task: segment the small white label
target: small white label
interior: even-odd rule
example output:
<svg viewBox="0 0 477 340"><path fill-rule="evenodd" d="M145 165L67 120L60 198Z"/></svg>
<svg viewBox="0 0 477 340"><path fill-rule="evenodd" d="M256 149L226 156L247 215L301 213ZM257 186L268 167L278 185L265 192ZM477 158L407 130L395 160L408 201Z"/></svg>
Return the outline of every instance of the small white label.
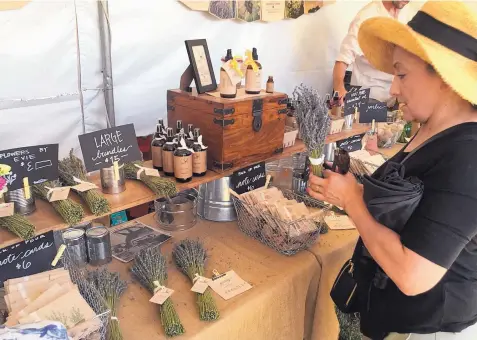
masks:
<svg viewBox="0 0 477 340"><path fill-rule="evenodd" d="M159 171L157 169L149 168L145 168L145 173L147 176L160 177Z"/></svg>
<svg viewBox="0 0 477 340"><path fill-rule="evenodd" d="M53 187L49 193L49 202L53 202L67 199L70 191L70 187L55 187L54 189Z"/></svg>
<svg viewBox="0 0 477 340"><path fill-rule="evenodd" d="M154 295L149 301L156 304L162 305L174 292L174 290L162 286L157 289Z"/></svg>
<svg viewBox="0 0 477 340"><path fill-rule="evenodd" d="M252 288L250 284L242 279L232 270L224 275L214 280L209 280L208 284L212 289L224 299L227 300L245 292Z"/></svg>
<svg viewBox="0 0 477 340"><path fill-rule="evenodd" d="M329 216L325 217L325 221L329 228L333 230L343 230L354 229L356 228L354 223L353 222L348 216L344 215L336 216Z"/></svg>
<svg viewBox="0 0 477 340"><path fill-rule="evenodd" d="M196 276L196 279L194 285L192 286L191 291L201 294L203 294L209 286L209 279L201 276Z"/></svg>
<svg viewBox="0 0 477 340"><path fill-rule="evenodd" d="M82 182L72 187L75 191L81 192L85 192L94 189L98 188L96 187L98 186L93 183L89 182Z"/></svg>
<svg viewBox="0 0 477 340"><path fill-rule="evenodd" d="M4 217L11 216L14 214L14 203L1 203L0 206L0 217Z"/></svg>

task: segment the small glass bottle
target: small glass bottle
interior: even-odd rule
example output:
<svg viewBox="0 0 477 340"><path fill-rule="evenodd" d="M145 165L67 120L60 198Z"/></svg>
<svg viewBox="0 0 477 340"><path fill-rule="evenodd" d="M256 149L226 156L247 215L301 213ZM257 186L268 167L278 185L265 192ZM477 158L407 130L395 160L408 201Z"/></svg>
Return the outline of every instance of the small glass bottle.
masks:
<svg viewBox="0 0 477 340"><path fill-rule="evenodd" d="M207 146L203 145L199 140L200 134L200 128L195 128L194 131L194 141L193 148L194 152L193 157L193 176L197 177L201 177L205 175L207 171Z"/></svg>
<svg viewBox="0 0 477 340"><path fill-rule="evenodd" d="M193 152L185 147L181 146L174 151L174 175L177 182L184 183L188 182L192 180L193 173L192 164L193 160L192 159ZM183 137L181 140L181 145L185 145L185 140Z"/></svg>
<svg viewBox="0 0 477 340"><path fill-rule="evenodd" d="M254 71L251 65L248 65L246 70L245 81L245 92L248 94L260 94L261 90L261 82L262 65L258 61L258 56L257 49L253 47L252 53L252 57L256 64L257 64L258 68L257 72Z"/></svg>
<svg viewBox="0 0 477 340"><path fill-rule="evenodd" d="M237 87L236 85L232 83L232 81L230 77L224 68L225 67L221 67L220 72L220 81L219 86L220 96L223 98L227 98L231 99L236 97L237 93ZM224 64L233 59L232 54L232 50L228 48L225 58L223 59L224 63Z"/></svg>
<svg viewBox="0 0 477 340"><path fill-rule="evenodd" d="M377 129L374 118L372 121L371 128L366 134L365 138L366 140L365 146L366 150L371 151L377 152L379 151L378 146L378 138Z"/></svg>
<svg viewBox="0 0 477 340"><path fill-rule="evenodd" d="M173 129L171 128L167 128L167 140L163 147L162 157L164 174L167 176L174 176L174 151L176 150L176 146L174 144L174 136Z"/></svg>
<svg viewBox="0 0 477 340"><path fill-rule="evenodd" d="M273 76L269 76L266 84L266 92L269 93L273 93L274 91L274 81Z"/></svg>
<svg viewBox="0 0 477 340"><path fill-rule="evenodd" d="M193 124L188 124L188 126L186 138L186 144L188 148L192 148L192 147L194 143L194 135L193 133L194 129Z"/></svg>
<svg viewBox="0 0 477 340"><path fill-rule="evenodd" d="M156 127L156 132L152 141L151 146L152 159L153 167L159 171L163 171L163 156L162 158L163 147L166 141L165 137L164 137L161 132L162 128L159 123Z"/></svg>

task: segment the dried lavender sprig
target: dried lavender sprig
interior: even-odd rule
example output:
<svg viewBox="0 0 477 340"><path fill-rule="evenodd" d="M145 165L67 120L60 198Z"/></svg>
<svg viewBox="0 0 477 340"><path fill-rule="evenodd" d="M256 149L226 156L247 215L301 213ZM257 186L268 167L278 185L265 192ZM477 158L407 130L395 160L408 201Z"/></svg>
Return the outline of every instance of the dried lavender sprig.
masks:
<svg viewBox="0 0 477 340"><path fill-rule="evenodd" d="M52 202L49 202L53 207L61 216L67 224L72 225L79 223L83 219L84 215L84 211L81 205L75 202L68 198L64 200ZM48 202L48 191L47 187L51 188L56 187L60 187L59 183L55 181L47 182L35 185L32 188L35 196L44 200Z"/></svg>
<svg viewBox="0 0 477 340"><path fill-rule="evenodd" d="M35 236L35 227L24 216L15 213L14 215L10 216L0 217L0 227L8 230L13 233L17 236L25 240L27 240Z"/></svg>
<svg viewBox="0 0 477 340"><path fill-rule="evenodd" d="M73 186L78 184L73 177L83 181L88 181L86 169L82 161L73 154L73 149L69 152L69 156L59 161L59 174L61 179L66 185ZM86 203L93 214L98 216L106 214L111 211L109 201L96 189L92 189L85 192L76 191L77 193Z"/></svg>
<svg viewBox="0 0 477 340"><path fill-rule="evenodd" d="M177 267L193 282L195 275L204 276L205 268L205 263L207 258L207 254L201 242L197 240L193 240L185 239L175 246L172 255ZM210 321L217 320L220 315L209 289L202 294L196 293L200 319L204 321Z"/></svg>
<svg viewBox="0 0 477 340"><path fill-rule="evenodd" d="M161 196L172 196L176 194L177 190L174 182L168 179L161 177L149 176L142 172L139 180L149 187L156 195ZM135 165L143 166L143 162L124 163L125 178L129 179L138 180L137 175L139 168Z"/></svg>
<svg viewBox="0 0 477 340"><path fill-rule="evenodd" d="M142 285L146 288L153 294L157 286L155 282L162 286L166 286L167 276L166 259L160 252L159 247L145 248L136 256L131 271L138 279ZM171 337L183 334L185 331L170 297L160 306L160 315L162 325L167 336Z"/></svg>
<svg viewBox="0 0 477 340"><path fill-rule="evenodd" d="M126 281L121 280L118 273L109 272L105 267L101 269L88 272L88 281L92 283L97 289L102 297L105 304L105 307L111 311L111 317L108 322L107 340L122 340L123 336L117 318L117 309L120 298L127 288L127 284Z"/></svg>
<svg viewBox="0 0 477 340"><path fill-rule="evenodd" d="M331 119L328 113L328 107L326 103L326 99L322 98L315 89L306 86L302 84L295 88L293 95L295 103L295 111L301 137L309 153L309 157L312 164L313 174L322 177L322 164L313 164L315 160L322 159L322 156L326 138L329 132L331 124Z"/></svg>

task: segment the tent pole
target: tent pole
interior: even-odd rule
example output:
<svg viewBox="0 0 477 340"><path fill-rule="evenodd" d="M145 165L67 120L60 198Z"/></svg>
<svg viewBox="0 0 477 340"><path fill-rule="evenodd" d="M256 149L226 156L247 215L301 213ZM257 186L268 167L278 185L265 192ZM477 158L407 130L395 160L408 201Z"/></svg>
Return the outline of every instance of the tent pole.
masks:
<svg viewBox="0 0 477 340"><path fill-rule="evenodd" d="M97 1L98 5L99 23L101 47L103 82L105 103L108 121L108 127L115 127L115 113L114 104L113 83L112 66L111 49L111 30L109 16L108 1L106 0Z"/></svg>

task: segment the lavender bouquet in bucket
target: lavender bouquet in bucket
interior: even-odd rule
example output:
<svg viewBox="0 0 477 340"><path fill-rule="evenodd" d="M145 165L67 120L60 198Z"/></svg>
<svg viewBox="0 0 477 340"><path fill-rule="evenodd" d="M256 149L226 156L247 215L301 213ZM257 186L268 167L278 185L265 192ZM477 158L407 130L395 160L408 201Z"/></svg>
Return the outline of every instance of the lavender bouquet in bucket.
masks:
<svg viewBox="0 0 477 340"><path fill-rule="evenodd" d="M326 137L329 131L331 123L331 119L328 113L328 107L325 99L320 96L316 90L302 84L296 87L293 93L293 99L295 103L295 112L300 134L303 141L308 151L310 164L311 164L313 175L322 177L324 157L323 153Z"/></svg>

